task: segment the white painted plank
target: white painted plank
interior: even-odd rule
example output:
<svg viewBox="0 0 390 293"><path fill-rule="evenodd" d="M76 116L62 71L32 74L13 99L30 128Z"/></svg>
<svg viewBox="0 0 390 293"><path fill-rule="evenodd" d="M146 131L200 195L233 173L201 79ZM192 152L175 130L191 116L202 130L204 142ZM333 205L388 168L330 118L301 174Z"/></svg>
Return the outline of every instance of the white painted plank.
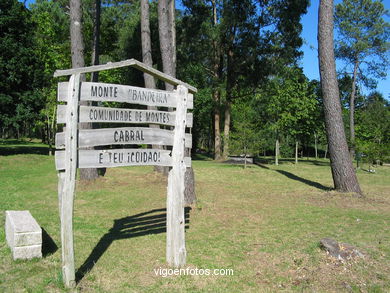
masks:
<svg viewBox="0 0 390 293"><path fill-rule="evenodd" d="M57 100L60 101L67 101L68 87L69 82L59 82L57 88Z"/></svg>
<svg viewBox="0 0 390 293"><path fill-rule="evenodd" d="M130 59L126 60L117 62L108 62L107 64L90 66L86 67L81 67L69 69L61 70L56 70L54 74L54 78L55 77L70 75L78 73L82 73L95 72L105 70L113 69L123 67L130 66L135 64L135 59Z"/></svg>
<svg viewBox="0 0 390 293"><path fill-rule="evenodd" d="M174 126L176 112L159 111L145 110L131 109L85 106L80 106L79 115L79 122L92 122L120 123L143 124L156 124ZM57 110L57 124L65 123L66 109L66 105L58 105ZM193 121L193 117L192 113L187 113L187 127L192 127Z"/></svg>
<svg viewBox="0 0 390 293"><path fill-rule="evenodd" d="M112 167L135 166L151 165L152 166L172 166L172 158L169 150L151 149L107 149L103 150L79 150L78 168L97 168ZM56 169L60 170L64 169L65 151L56 151L55 155ZM191 157L185 157L185 163L187 167L191 166Z"/></svg>
<svg viewBox="0 0 390 293"><path fill-rule="evenodd" d="M143 144L162 145L173 146L174 132L175 131L155 128L137 127L125 127L121 128L107 128L88 130L79 130L79 147L89 147L106 145ZM56 133L56 148L61 149L65 147L64 140L64 133ZM191 134L186 134L185 147L192 148L192 138Z"/></svg>
<svg viewBox="0 0 390 293"><path fill-rule="evenodd" d="M98 101L103 102L107 101L112 102L124 102L134 104L153 106L172 107L176 107L178 97L175 92L144 88L125 85L90 82L83 82L81 86L81 91L80 100L85 101ZM59 83L58 88L58 100L66 102L67 92L66 94L67 88L63 83ZM193 96L191 95L188 108L193 108Z"/></svg>
<svg viewBox="0 0 390 293"><path fill-rule="evenodd" d="M137 60L133 59L123 60L125 61L113 62L108 62L107 64L76 68L64 70L55 70L54 77L76 74L77 73L82 73L95 72L105 70L113 69L122 67L131 66L145 73L147 73L163 81L165 81L175 86L178 85L182 85L186 87L193 93L197 92L196 88L186 83L160 71L141 62Z"/></svg>

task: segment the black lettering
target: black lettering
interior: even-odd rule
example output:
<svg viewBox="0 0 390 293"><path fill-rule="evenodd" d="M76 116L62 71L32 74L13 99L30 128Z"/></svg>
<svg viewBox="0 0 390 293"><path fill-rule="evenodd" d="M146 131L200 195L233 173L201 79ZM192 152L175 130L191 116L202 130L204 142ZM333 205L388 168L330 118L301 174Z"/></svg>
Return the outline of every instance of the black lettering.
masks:
<svg viewBox="0 0 390 293"><path fill-rule="evenodd" d="M107 112L103 110L99 110L98 115L98 119L100 120L104 120L104 115L105 117L104 113L108 113Z"/></svg>
<svg viewBox="0 0 390 293"><path fill-rule="evenodd" d="M150 112L146 112L145 116L146 120L147 121L151 121L150 117L151 115L151 113Z"/></svg>
<svg viewBox="0 0 390 293"><path fill-rule="evenodd" d="M97 96L97 86L91 86L91 95L92 97Z"/></svg>

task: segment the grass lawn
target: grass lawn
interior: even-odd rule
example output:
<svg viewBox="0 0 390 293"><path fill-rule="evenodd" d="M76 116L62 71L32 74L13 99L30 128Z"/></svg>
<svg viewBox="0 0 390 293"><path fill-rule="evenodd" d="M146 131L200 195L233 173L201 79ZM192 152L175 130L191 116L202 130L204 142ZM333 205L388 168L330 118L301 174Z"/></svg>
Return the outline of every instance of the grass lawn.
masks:
<svg viewBox="0 0 390 293"><path fill-rule="evenodd" d="M244 170L241 166L203 160L193 161L196 179L197 205L186 213L187 269L233 269L234 275L196 275L162 277L154 272L167 270L165 262L165 220L166 180L162 175L154 173L152 167L108 168L106 175L94 182L78 184L75 203L74 224L75 253L78 281L77 290L83 292L316 292L390 292L390 166L378 167L375 174L358 170L358 178L366 197L360 198L331 191L332 180L328 161L302 159L297 166L287 161L278 166L267 164L252 165ZM14 262L5 240L4 228L0 228L0 292L62 292L60 234L57 194L57 177L54 165L54 158L46 155L45 146L37 144L0 141L0 224L4 227L4 210L29 210L52 240L43 259ZM365 258L342 263L326 255L319 247L319 240L327 236L355 246L365 254Z"/></svg>

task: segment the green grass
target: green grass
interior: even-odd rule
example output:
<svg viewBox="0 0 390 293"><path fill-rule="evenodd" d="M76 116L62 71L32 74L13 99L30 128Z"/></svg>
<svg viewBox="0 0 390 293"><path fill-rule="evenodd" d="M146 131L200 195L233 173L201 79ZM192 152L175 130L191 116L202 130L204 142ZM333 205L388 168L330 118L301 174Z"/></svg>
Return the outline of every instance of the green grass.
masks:
<svg viewBox="0 0 390 293"><path fill-rule="evenodd" d="M92 183L78 184L75 203L74 228L76 267L82 277L76 288L82 292L324 292L390 292L390 167L378 167L375 175L359 169L358 176L366 197L360 198L332 191L332 180L328 161L302 159L297 166L286 160L279 166L269 164L253 165L244 170L241 166L202 160L193 161L198 202L187 214L186 244L188 268L210 269L221 268L234 270L234 276L156 276L154 269L165 268L165 222L166 178L153 172L152 167L108 168L106 176ZM42 259L14 262L5 241L4 229L0 229L0 292L62 292L61 257L57 193L57 179L53 157L33 153L36 145L32 143L17 144L24 149L14 156L5 140L0 142L0 152L7 155L0 156L0 210L29 210L58 246ZM319 247L319 240L325 236L357 246L367 257L342 263L329 258ZM4 227L4 212L0 213L0 222Z"/></svg>

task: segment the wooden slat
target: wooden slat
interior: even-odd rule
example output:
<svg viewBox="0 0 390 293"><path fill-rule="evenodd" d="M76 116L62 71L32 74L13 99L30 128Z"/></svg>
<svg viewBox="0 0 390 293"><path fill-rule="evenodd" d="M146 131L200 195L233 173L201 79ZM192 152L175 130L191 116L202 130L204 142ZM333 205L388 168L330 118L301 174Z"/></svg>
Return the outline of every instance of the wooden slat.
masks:
<svg viewBox="0 0 390 293"><path fill-rule="evenodd" d="M80 100L84 101L117 102L124 102L134 104L153 106L176 107L178 95L175 92L158 90L125 85L101 83L89 82L83 82L81 86L81 93ZM65 83L58 83L58 100L66 102L67 92L67 87ZM191 98L189 101L189 109L193 108L193 97L191 94Z"/></svg>
<svg viewBox="0 0 390 293"><path fill-rule="evenodd" d="M107 145L121 145L142 144L162 145L173 146L174 131L155 128L137 127L126 127L122 128L107 128L88 130L79 130L79 147L89 147ZM61 149L65 147L64 140L64 133L56 133L56 148ZM190 134L186 134L185 139L185 147L192 148L192 137Z"/></svg>
<svg viewBox="0 0 390 293"><path fill-rule="evenodd" d="M95 72L105 70L113 69L122 67L131 66L142 71L142 72L147 73L163 81L165 81L175 86L178 85L182 85L186 87L193 93L197 92L196 88L175 78L156 69L134 59L123 60L125 61L115 62L108 62L107 64L76 68L64 70L55 70L54 77L76 74L77 73L82 73Z"/></svg>
<svg viewBox="0 0 390 293"><path fill-rule="evenodd" d="M79 150L79 155L78 168L103 168L112 167L135 166L149 165L158 166L172 166L172 158L169 150L151 149L107 149L105 150ZM65 155L65 151L56 151L55 155L56 169L60 170L64 169ZM185 163L187 167L191 166L191 157L185 157Z"/></svg>
<svg viewBox="0 0 390 293"><path fill-rule="evenodd" d="M159 111L131 109L115 108L102 107L80 106L79 115L79 122L99 122L120 123L143 124L156 124L174 126L175 120L175 112ZM57 110L57 123L65 123L66 105L58 105ZM192 127L193 119L192 113L187 113L187 127Z"/></svg>

